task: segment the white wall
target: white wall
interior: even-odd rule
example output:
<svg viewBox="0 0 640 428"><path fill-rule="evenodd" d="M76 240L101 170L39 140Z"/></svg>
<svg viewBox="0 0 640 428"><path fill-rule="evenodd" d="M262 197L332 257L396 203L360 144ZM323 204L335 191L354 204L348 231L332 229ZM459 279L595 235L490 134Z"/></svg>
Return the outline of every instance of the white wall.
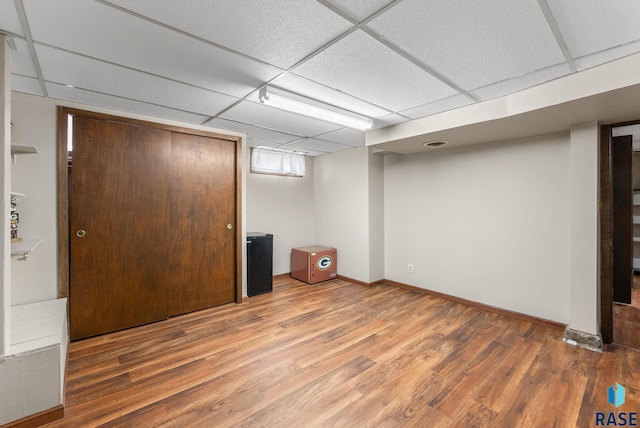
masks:
<svg viewBox="0 0 640 428"><path fill-rule="evenodd" d="M247 232L259 232L270 233L274 235L274 246L273 275L290 272L290 260L291 248L311 245L315 244L314 221L314 189L313 185L314 169L314 157L306 157L306 175L302 177L294 177L247 173L247 204L246 208L247 222Z"/></svg>
<svg viewBox="0 0 640 428"><path fill-rule="evenodd" d="M558 134L507 142L440 150L412 156L393 155L385 157L385 274L388 279L456 296L494 306L563 323L569 323L569 242L569 135ZM408 263L414 264L414 274L407 273Z"/></svg>
<svg viewBox="0 0 640 428"><path fill-rule="evenodd" d="M374 282L385 278L384 263L385 252L384 249L384 155L369 153L369 168L368 172L369 188L369 282Z"/></svg>
<svg viewBox="0 0 640 428"><path fill-rule="evenodd" d="M12 257L12 306L53 299L57 298L57 173L57 113L55 104L49 99L14 93L12 105L12 140L14 144L34 145L40 150L38 154L17 155L12 166L12 190L27 195L17 198L18 210L20 215L19 236L26 239L42 239L41 243L31 254L29 260L23 261L16 256Z"/></svg>
<svg viewBox="0 0 640 428"><path fill-rule="evenodd" d="M338 274L353 279L367 283L373 282L383 278L382 261L384 255L382 233L382 188L383 164L378 155L373 155L370 148L363 147L316 157L314 182L315 194L315 214L316 244L334 247L338 249ZM370 210L378 210L373 216ZM375 251L371 253L372 246L376 246ZM371 233L372 228L374 233L372 238Z"/></svg>
<svg viewBox="0 0 640 428"><path fill-rule="evenodd" d="M599 300L599 260L598 183L598 163L599 129L596 121L571 127L570 150L571 155L570 172L570 236L571 242L570 267L571 313L569 327L575 330L595 335L599 333L598 324Z"/></svg>

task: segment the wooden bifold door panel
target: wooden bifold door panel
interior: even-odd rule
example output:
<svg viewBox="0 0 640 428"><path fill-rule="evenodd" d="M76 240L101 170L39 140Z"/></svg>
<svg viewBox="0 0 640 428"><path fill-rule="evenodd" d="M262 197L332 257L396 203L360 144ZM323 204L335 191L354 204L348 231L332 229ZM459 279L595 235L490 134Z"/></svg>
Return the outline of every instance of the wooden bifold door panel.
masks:
<svg viewBox="0 0 640 428"><path fill-rule="evenodd" d="M236 298L236 142L145 126L75 115L73 129L73 165L70 177L70 330L72 339L84 338L153 322L176 315L231 302Z"/></svg>

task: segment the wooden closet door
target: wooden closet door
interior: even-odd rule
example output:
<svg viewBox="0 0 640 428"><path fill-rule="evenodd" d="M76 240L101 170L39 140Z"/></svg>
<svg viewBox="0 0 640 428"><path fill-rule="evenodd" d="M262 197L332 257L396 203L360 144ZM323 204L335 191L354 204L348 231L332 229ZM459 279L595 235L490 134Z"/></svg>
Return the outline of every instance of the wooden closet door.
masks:
<svg viewBox="0 0 640 428"><path fill-rule="evenodd" d="M172 289L170 315L176 315L235 301L236 273L236 170L236 142L172 132L170 186L171 192L171 273L168 286Z"/></svg>
<svg viewBox="0 0 640 428"><path fill-rule="evenodd" d="M169 251L169 179L168 174L171 143L171 132L163 130L76 116L74 122L73 161L70 190L70 327L72 340L144 324L166 318L168 313L166 255Z"/></svg>

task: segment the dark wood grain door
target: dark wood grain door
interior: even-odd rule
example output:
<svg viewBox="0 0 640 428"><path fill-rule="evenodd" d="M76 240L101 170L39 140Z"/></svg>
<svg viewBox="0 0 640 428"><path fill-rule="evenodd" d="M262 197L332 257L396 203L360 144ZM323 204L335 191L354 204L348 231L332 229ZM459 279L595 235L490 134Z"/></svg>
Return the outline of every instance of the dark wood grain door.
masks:
<svg viewBox="0 0 640 428"><path fill-rule="evenodd" d="M236 274L236 173L235 168L236 142L174 132L172 136L170 185L171 193L171 275L168 282L172 292L170 315L176 315L231 302L235 300Z"/></svg>
<svg viewBox="0 0 640 428"><path fill-rule="evenodd" d="M171 132L163 130L77 116L74 120L73 170L70 187L70 329L72 340L144 324L166 318L168 313L168 300L165 292L168 272L166 255L169 251L169 221L170 210L168 173L171 147Z"/></svg>
<svg viewBox="0 0 640 428"><path fill-rule="evenodd" d="M632 135L626 136L613 137L611 147L612 190L612 240L613 262L613 302L630 304L633 279L633 189L632 166L633 158Z"/></svg>

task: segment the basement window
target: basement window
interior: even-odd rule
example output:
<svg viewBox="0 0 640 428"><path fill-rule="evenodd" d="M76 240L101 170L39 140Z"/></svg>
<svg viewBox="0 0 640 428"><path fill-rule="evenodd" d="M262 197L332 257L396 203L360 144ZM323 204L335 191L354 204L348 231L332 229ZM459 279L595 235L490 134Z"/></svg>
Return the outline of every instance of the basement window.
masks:
<svg viewBox="0 0 640 428"><path fill-rule="evenodd" d="M250 171L253 173L302 177L305 175L305 154L298 152L294 152L280 149L261 147L254 147L251 152L251 162Z"/></svg>

